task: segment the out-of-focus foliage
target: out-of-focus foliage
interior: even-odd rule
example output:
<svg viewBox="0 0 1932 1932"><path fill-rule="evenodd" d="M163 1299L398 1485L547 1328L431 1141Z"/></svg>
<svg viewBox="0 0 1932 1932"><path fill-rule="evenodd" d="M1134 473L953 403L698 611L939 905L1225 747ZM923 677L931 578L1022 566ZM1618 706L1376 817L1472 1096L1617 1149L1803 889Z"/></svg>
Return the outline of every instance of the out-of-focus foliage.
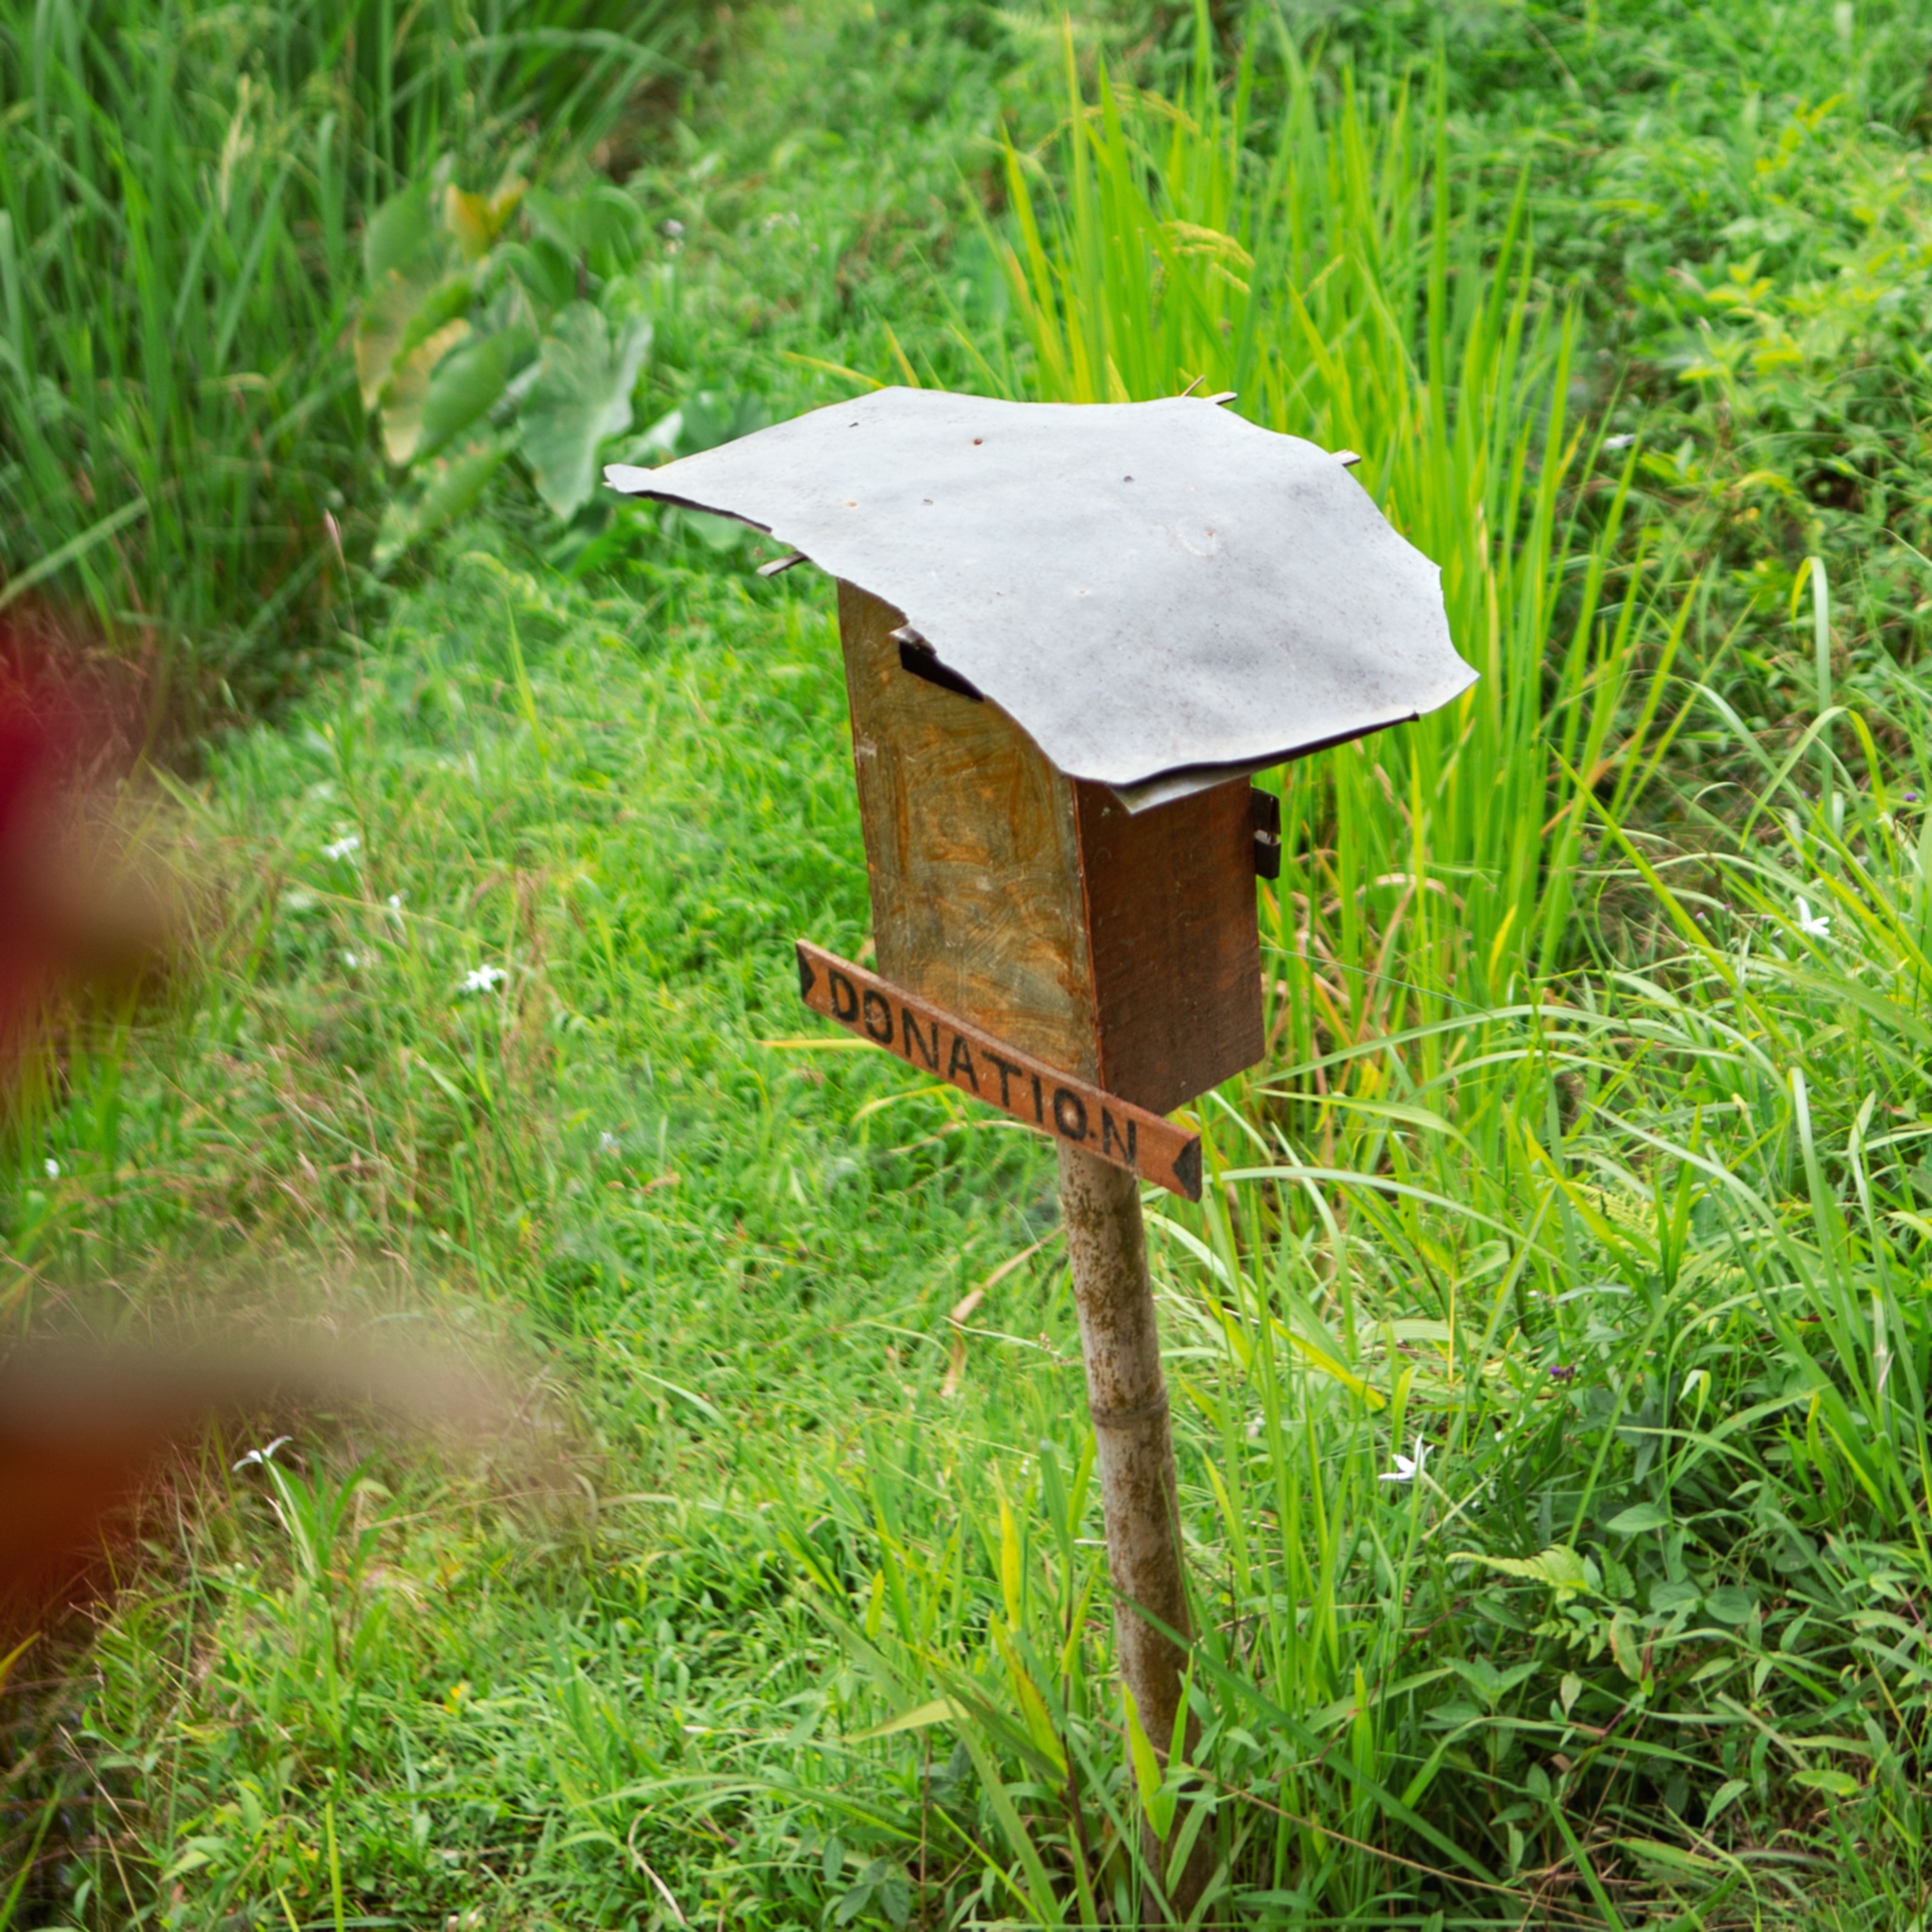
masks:
<svg viewBox="0 0 1932 1932"><path fill-rule="evenodd" d="M224 691L241 702L285 691L329 637L325 613L341 588L341 556L365 552L378 514L345 339L355 310L357 231L366 211L451 150L469 165L622 145L632 104L694 46L694 9L663 0L501 0L398 8L386 0L250 9L181 0L6 0L0 25L0 601L36 592L83 607L96 626L159 662L174 703Z"/></svg>

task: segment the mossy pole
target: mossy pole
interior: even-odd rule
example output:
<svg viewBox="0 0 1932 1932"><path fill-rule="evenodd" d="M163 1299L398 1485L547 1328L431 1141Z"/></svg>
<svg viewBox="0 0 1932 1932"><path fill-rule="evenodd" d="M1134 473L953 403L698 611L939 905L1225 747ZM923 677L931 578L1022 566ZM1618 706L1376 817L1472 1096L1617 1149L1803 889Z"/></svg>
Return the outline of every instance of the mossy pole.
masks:
<svg viewBox="0 0 1932 1932"><path fill-rule="evenodd" d="M1157 1756L1165 1766L1174 1734L1192 1625L1186 1587L1168 1395L1162 1367L1138 1181L1135 1175L1063 1141L1058 1147L1060 1198L1074 1280L1091 1420L1095 1429L1117 1650L1122 1679ZM1212 1844L1205 1828L1184 1868L1167 1884L1168 1851L1143 1815L1143 1844L1178 1924L1191 1915L1213 1873ZM1191 1750L1199 1724L1190 1714L1183 1747ZM1189 1815L1185 1805L1176 1811L1170 1841Z"/></svg>

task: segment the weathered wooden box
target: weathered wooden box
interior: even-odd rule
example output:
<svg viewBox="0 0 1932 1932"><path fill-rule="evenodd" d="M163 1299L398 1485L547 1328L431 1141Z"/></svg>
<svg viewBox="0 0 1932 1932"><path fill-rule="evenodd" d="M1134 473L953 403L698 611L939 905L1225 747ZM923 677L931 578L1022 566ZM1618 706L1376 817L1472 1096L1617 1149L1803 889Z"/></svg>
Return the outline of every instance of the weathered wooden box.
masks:
<svg viewBox="0 0 1932 1932"><path fill-rule="evenodd" d="M862 589L841 582L839 608L879 973L886 978L1078 1079L1163 1114L1255 1062L1264 1047L1250 781L1243 775L1131 814L1110 788L1058 772L1002 708L907 667L922 654L898 639L905 616Z"/></svg>

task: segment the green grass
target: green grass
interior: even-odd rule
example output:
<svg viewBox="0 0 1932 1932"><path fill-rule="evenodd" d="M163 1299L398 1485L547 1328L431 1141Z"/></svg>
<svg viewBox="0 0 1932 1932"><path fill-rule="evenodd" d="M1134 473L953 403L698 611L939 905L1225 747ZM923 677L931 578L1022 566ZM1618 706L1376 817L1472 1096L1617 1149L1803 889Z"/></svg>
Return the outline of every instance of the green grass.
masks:
<svg viewBox="0 0 1932 1932"><path fill-rule="evenodd" d="M770 19L632 190L669 247L641 411L758 394L775 414L839 391L824 364L1076 397L1234 386L1257 419L1364 451L1363 480L1444 565L1453 620L1485 682L1449 716L1292 771L1289 866L1264 908L1272 1057L1201 1106L1215 1180L1202 1208L1151 1212L1200 1622L1198 1752L1166 1790L1140 1784L1123 1739L1075 1343L1043 1150L863 1052L801 1047L789 940L858 947L867 918L827 598L800 574L761 584L750 541L592 508L557 538L508 482L421 569L341 607L349 660L287 720L225 740L177 805L184 848L209 882L191 993L71 1057L5 1198L12 1315L140 1329L207 1296L373 1335L395 1321L507 1358L532 1420L490 1455L434 1450L356 1420L310 1424L270 1470L214 1441L149 1529L150 1560L66 1676L19 1696L0 1833L42 1847L13 1924L928 1924L1132 1923L1142 1883L1135 1813L1206 1793L1223 1867L1213 1919L1281 1926L1906 1926L1923 1921L1931 1327L1924 1307L1930 721L1912 662L1916 470L1910 331L1868 291L1915 287L1919 185L1910 9L1853 23L1854 93L1823 115L1808 47L1838 45L1829 8L1790 8L1726 44L1718 13L1451 16L1447 73L1427 66L1434 16L1339 17L1291 59L1269 28L1216 83L1176 32L1075 36L1076 113L1050 22L914 5ZM1696 319L1657 295L1729 275L1739 221L1799 218L1715 336L1820 313L1814 351L1674 382L1664 352ZM1817 505L1803 441L1869 425L1859 502ZM1162 97L1103 92L1100 47Z"/></svg>
<svg viewBox="0 0 1932 1932"><path fill-rule="evenodd" d="M64 605L154 674L153 710L164 726L296 690L333 634L328 611L342 593L341 547L364 557L381 507L345 341L357 289L358 228L367 208L445 156L465 173L495 175L625 135L625 115L644 83L661 80L693 44L688 13L661 4L618 8L562 0L538 5L241 8L174 0L140 5L9 0L0 18L0 605L32 593Z"/></svg>

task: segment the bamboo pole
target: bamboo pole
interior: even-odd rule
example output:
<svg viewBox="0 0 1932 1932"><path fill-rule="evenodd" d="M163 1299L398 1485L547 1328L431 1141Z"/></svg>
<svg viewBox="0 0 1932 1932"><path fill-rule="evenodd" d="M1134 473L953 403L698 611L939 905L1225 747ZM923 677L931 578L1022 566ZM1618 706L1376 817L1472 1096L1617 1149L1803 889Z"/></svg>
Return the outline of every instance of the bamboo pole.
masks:
<svg viewBox="0 0 1932 1932"><path fill-rule="evenodd" d="M1063 1141L1058 1145L1060 1200L1073 1273L1091 1418L1095 1428L1119 1664L1141 1724L1163 1767L1171 1747L1192 1626L1186 1588L1171 1426L1137 1177ZM1177 1921L1184 1921L1198 1901L1213 1868L1209 1835L1205 1830L1168 1896ZM1144 1843L1165 1884L1166 1852L1142 1816ZM1185 1742L1191 1750L1199 1726L1191 1714ZM1175 1812L1175 1832L1188 1816L1184 1806ZM1179 1645L1156 1625L1164 1625L1185 1641Z"/></svg>

